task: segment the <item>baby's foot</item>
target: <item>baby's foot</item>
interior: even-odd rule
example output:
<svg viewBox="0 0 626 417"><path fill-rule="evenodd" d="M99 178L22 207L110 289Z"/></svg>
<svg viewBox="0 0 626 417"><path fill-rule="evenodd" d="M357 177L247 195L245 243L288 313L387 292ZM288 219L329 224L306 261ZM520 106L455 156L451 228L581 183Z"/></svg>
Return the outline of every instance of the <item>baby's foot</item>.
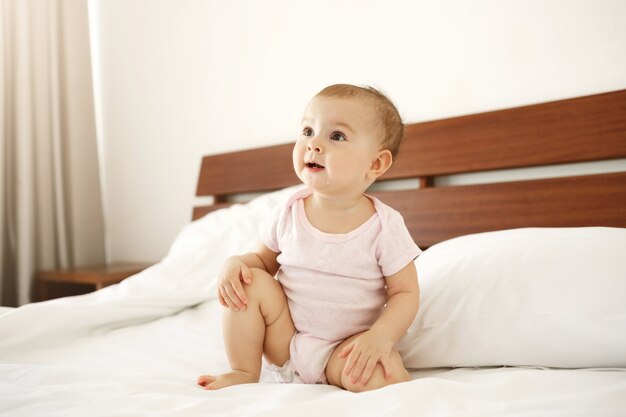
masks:
<svg viewBox="0 0 626 417"><path fill-rule="evenodd" d="M201 386L206 390L217 390L228 386L240 384L253 383L258 382L258 378L248 372L232 370L234 371L214 376L208 375L203 375L198 378L197 384Z"/></svg>

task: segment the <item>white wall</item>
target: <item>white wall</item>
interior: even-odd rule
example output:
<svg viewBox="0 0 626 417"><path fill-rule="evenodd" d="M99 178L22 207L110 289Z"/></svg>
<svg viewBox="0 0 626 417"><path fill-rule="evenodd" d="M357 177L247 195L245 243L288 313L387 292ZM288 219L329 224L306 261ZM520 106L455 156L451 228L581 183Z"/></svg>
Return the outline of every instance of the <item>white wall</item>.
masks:
<svg viewBox="0 0 626 417"><path fill-rule="evenodd" d="M190 218L201 155L292 141L296 137L301 113L308 99L325 85L340 82L372 84L391 95L406 122L430 120L626 88L626 2L620 0L408 1L341 0L311 1L277 0L133 0L91 0L96 96L105 175L105 210L110 260L160 260L180 229ZM559 167L557 172L626 170L625 160L586 167ZM525 175L515 172L501 175Z"/></svg>

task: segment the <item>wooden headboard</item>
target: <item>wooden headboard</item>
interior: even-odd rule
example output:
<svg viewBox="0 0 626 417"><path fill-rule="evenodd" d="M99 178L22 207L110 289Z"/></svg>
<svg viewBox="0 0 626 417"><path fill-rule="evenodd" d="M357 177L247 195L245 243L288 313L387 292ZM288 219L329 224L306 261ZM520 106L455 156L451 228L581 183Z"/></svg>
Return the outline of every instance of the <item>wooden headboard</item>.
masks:
<svg viewBox="0 0 626 417"><path fill-rule="evenodd" d="M434 178L443 175L578 162L626 158L626 89L613 92L434 121L406 125L404 139L397 159L392 167L379 181L409 178L419 178L419 188L371 193L400 212L418 245L424 249L438 242L465 234L522 227L608 226L626 228L626 167L624 172L474 185L435 186ZM213 206L194 207L193 220L211 211L230 205L229 198L233 194L274 190L299 183L292 167L291 154L293 143L203 157L197 189L197 196L215 196Z"/></svg>

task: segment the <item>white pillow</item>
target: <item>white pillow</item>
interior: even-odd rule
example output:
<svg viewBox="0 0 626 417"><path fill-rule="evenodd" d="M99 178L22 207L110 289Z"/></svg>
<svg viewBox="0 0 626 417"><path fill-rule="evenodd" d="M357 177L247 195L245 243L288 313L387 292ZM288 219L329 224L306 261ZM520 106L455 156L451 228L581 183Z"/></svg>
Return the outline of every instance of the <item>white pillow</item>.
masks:
<svg viewBox="0 0 626 417"><path fill-rule="evenodd" d="M272 210L276 205L280 204L300 189L303 185L297 185L261 195L246 204L235 204L230 207L211 212L204 216L186 225L179 233L171 246L166 258L175 258L189 252L208 253L213 260L218 260L217 264L219 268L225 258L232 255L244 253L253 249L258 241L258 225Z"/></svg>
<svg viewBox="0 0 626 417"><path fill-rule="evenodd" d="M409 368L517 365L569 368L592 367L626 367L626 228L588 227L584 228L524 228L463 236L440 243L423 252L416 262L421 291L421 306L415 321L397 347Z"/></svg>

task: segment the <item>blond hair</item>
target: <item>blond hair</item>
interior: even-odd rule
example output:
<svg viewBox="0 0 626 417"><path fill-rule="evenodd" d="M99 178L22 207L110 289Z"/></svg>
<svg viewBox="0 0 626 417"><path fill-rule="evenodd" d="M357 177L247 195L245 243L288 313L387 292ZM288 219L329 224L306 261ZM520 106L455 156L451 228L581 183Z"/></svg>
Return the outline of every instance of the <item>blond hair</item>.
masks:
<svg viewBox="0 0 626 417"><path fill-rule="evenodd" d="M370 86L366 86L362 87L348 84L336 84L323 88L316 96L347 98L362 98L368 100L375 106L375 110L378 117L375 123L382 130L381 147L390 151L395 159L403 136L404 126L398 111L390 99L381 92Z"/></svg>

